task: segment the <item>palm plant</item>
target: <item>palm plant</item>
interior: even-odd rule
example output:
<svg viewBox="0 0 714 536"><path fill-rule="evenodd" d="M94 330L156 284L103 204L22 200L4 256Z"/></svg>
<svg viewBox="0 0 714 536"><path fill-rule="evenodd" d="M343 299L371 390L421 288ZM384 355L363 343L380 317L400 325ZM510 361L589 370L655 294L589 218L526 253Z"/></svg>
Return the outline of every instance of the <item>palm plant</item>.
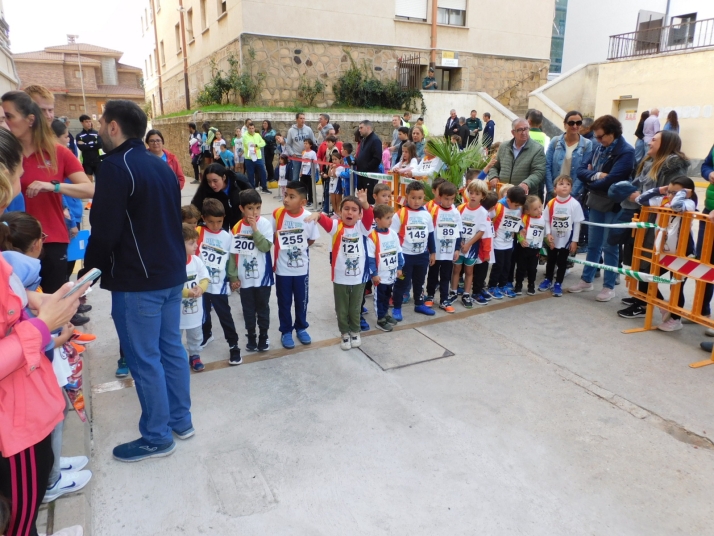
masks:
<svg viewBox="0 0 714 536"><path fill-rule="evenodd" d="M488 158L483 154L485 153L483 145L477 142L472 143L466 146L465 150L460 150L458 146L454 144L442 137L436 137L428 139L425 150L445 163L438 175L450 182L460 189L463 183L464 176L469 169L482 169L488 164Z"/></svg>

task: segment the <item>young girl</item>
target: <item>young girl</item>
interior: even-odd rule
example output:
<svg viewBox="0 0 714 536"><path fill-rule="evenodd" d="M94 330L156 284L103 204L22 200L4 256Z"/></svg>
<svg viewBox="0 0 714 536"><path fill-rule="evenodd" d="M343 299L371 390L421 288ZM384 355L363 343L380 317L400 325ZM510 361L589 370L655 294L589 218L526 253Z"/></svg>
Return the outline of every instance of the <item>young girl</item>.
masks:
<svg viewBox="0 0 714 536"><path fill-rule="evenodd" d="M382 141L382 148L383 149L382 156L382 160L383 172L386 173L390 170L391 164L391 153L389 149L390 147L390 141Z"/></svg>
<svg viewBox="0 0 714 536"><path fill-rule="evenodd" d="M279 190L279 198L281 202L285 195L286 186L288 182L288 169L289 159L288 155L285 153L279 156L278 182Z"/></svg>
<svg viewBox="0 0 714 536"><path fill-rule="evenodd" d="M332 236L331 264L336 316L342 340L341 349L347 350L361 346L360 330L360 320L365 284L369 277L368 261L366 240L372 228L373 219L373 211L368 203L366 190L359 190L358 197L348 196L342 199L339 209L340 213L340 220L332 219L323 213L313 213L305 220L316 221Z"/></svg>
<svg viewBox="0 0 714 536"><path fill-rule="evenodd" d="M410 173L417 168L418 164L416 146L413 142L405 142L402 147L402 158L391 170L392 172L396 172L402 175L406 172Z"/></svg>
<svg viewBox="0 0 714 536"><path fill-rule="evenodd" d="M313 170L312 166L313 162L317 160L316 147L311 139L306 139L304 142L304 150L302 154L302 159L304 160L301 165L300 179L308 194L308 201L307 208L311 208L314 202L313 195L314 178L312 174Z"/></svg>
<svg viewBox="0 0 714 536"><path fill-rule="evenodd" d="M340 205L342 200L342 196L339 192L338 186L340 182L340 176L344 171L343 160L341 155L337 152L333 152L331 156L332 163L328 172L330 181L329 184L330 202L334 213Z"/></svg>
<svg viewBox="0 0 714 536"><path fill-rule="evenodd" d="M232 141L233 150L235 163L235 171L240 173L244 173L244 151L242 137L242 129L238 127L235 130L235 135Z"/></svg>
<svg viewBox="0 0 714 536"><path fill-rule="evenodd" d="M516 279L514 292L518 295L522 294L524 277L528 276L527 295L535 295L535 281L538 263L538 255L543 243L545 235L545 219L543 215L543 206L538 196L528 196L523 208L524 214L522 218L523 226L517 238L519 243L515 246Z"/></svg>
<svg viewBox="0 0 714 536"><path fill-rule="evenodd" d="M215 133L215 138L212 145L213 153L213 159L218 162L221 162L221 153L224 149L221 147L226 145L226 141L222 137L221 131L217 130Z"/></svg>
<svg viewBox="0 0 714 536"><path fill-rule="evenodd" d="M639 196L636 200L637 204L644 205L666 207L676 212L695 212L698 200L695 190L695 185L691 178L680 176L672 180L669 185L651 189ZM655 240L655 250L662 254L667 253L674 254L677 250L682 219L678 216L671 216L666 231L658 231ZM662 310L663 323L656 327L666 332L682 330L681 317ZM683 289L684 281L680 289L678 303L679 307L683 307L685 302ZM686 255L693 253L692 241L687 247ZM663 299L662 295L658 289L657 294L658 299ZM644 291L647 291L647 284L644 284Z"/></svg>

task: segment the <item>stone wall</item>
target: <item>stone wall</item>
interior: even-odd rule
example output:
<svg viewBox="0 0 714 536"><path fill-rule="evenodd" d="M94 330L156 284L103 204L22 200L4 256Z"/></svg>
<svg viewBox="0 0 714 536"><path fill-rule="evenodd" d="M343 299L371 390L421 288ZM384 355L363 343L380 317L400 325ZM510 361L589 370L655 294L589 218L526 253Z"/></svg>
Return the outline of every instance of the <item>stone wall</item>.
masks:
<svg viewBox="0 0 714 536"><path fill-rule="evenodd" d="M203 121L210 121L212 126L217 127L227 138L231 138L236 127L242 127L246 119L250 118L259 126L263 120L270 120L274 129L284 135L294 123L295 113L254 113L248 114L229 112L220 113L198 113L191 115L153 120L151 127L160 130L164 138L166 149L176 154L187 177L193 174L188 151L188 122L195 122L199 129ZM380 138L391 140L392 131L391 116L382 114L330 114L330 122L340 124L340 133L339 138L344 142L353 142L353 131L358 127L360 121L367 119L371 121L375 131ZM319 114L306 114L306 124L316 132Z"/></svg>

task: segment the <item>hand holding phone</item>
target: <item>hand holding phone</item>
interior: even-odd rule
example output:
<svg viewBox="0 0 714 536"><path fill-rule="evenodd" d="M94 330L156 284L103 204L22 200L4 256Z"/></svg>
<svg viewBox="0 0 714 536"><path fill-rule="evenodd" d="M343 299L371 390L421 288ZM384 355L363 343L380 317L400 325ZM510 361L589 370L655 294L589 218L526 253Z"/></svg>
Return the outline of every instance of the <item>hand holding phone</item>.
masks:
<svg viewBox="0 0 714 536"><path fill-rule="evenodd" d="M90 283L98 279L101 275L101 270L94 268L88 272L79 280L75 284L61 299L65 299L80 291L84 287L86 283Z"/></svg>

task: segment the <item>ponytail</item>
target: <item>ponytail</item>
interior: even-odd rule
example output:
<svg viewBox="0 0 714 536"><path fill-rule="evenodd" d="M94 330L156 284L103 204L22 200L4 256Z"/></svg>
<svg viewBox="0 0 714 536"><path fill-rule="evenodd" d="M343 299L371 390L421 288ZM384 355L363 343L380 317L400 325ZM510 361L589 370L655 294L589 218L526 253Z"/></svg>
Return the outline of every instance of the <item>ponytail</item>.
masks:
<svg viewBox="0 0 714 536"><path fill-rule="evenodd" d="M0 250L5 251L17 251L24 254L28 252L36 241L42 239L42 228L40 222L34 217L24 212L6 212L0 216Z"/></svg>

